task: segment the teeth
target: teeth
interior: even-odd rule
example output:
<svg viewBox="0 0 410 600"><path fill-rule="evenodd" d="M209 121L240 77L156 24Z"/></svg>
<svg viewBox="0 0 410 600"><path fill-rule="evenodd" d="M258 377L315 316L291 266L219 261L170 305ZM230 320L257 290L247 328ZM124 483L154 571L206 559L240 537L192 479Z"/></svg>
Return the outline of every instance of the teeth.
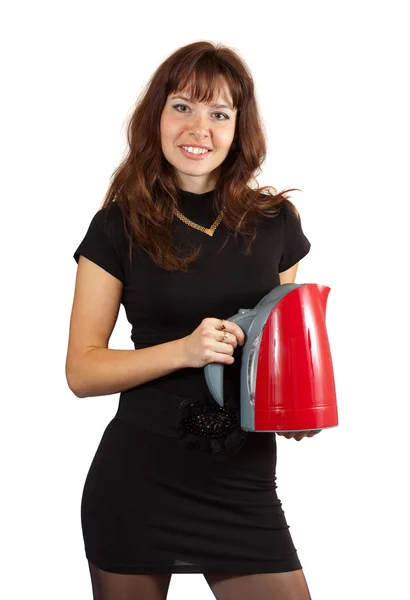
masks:
<svg viewBox="0 0 410 600"><path fill-rule="evenodd" d="M203 154L208 152L208 150L199 148L190 147L182 146L185 150L194 154Z"/></svg>

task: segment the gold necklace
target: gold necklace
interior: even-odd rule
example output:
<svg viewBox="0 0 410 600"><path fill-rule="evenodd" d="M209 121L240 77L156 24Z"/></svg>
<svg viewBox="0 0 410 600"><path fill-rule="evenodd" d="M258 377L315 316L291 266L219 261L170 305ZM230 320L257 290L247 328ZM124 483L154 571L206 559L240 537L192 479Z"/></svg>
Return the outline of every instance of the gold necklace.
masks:
<svg viewBox="0 0 410 600"><path fill-rule="evenodd" d="M222 220L224 211L222 209L217 218L210 228L206 228L202 226L195 223L183 215L181 212L174 208L174 214L183 222L191 227L200 231L212 237L216 229Z"/></svg>

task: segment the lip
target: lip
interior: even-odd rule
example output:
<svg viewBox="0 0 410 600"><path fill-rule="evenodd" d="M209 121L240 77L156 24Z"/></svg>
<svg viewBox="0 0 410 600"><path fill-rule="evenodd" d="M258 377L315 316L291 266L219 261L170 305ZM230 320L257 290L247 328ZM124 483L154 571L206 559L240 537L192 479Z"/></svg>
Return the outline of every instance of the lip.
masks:
<svg viewBox="0 0 410 600"><path fill-rule="evenodd" d="M206 152L208 153L200 154L196 155L188 152L182 148L181 146L179 147L183 155L187 158L191 160L198 161L203 160L209 155L210 155L212 151ZM199 146L194 146L197 147Z"/></svg>
<svg viewBox="0 0 410 600"><path fill-rule="evenodd" d="M194 144L187 143L185 144L181 144L180 147L184 146L189 147L205 149L211 151L212 149L207 146Z"/></svg>

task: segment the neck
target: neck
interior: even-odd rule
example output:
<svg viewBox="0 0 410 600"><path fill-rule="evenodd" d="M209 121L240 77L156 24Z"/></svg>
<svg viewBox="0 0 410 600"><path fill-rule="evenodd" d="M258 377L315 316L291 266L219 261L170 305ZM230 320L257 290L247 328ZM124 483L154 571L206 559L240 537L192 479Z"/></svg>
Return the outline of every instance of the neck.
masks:
<svg viewBox="0 0 410 600"><path fill-rule="evenodd" d="M210 173L206 175L202 176L193 177L180 172L176 172L177 179L177 183L178 187L184 191L190 192L196 194L203 194L214 190L216 186L220 174L218 169L216 169Z"/></svg>

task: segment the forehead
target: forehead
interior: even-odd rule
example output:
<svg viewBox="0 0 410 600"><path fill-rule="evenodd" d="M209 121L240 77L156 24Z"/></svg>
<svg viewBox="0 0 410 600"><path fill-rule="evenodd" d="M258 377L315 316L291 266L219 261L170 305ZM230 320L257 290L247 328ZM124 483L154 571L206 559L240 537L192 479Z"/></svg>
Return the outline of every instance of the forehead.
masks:
<svg viewBox="0 0 410 600"><path fill-rule="evenodd" d="M192 101L203 102L208 104L212 103L219 104L225 104L233 110L235 109L230 88L226 80L221 76L212 77L210 81L208 77L203 77L192 74L191 78L185 78L185 81L177 82L173 91L172 89L170 96L181 96Z"/></svg>

